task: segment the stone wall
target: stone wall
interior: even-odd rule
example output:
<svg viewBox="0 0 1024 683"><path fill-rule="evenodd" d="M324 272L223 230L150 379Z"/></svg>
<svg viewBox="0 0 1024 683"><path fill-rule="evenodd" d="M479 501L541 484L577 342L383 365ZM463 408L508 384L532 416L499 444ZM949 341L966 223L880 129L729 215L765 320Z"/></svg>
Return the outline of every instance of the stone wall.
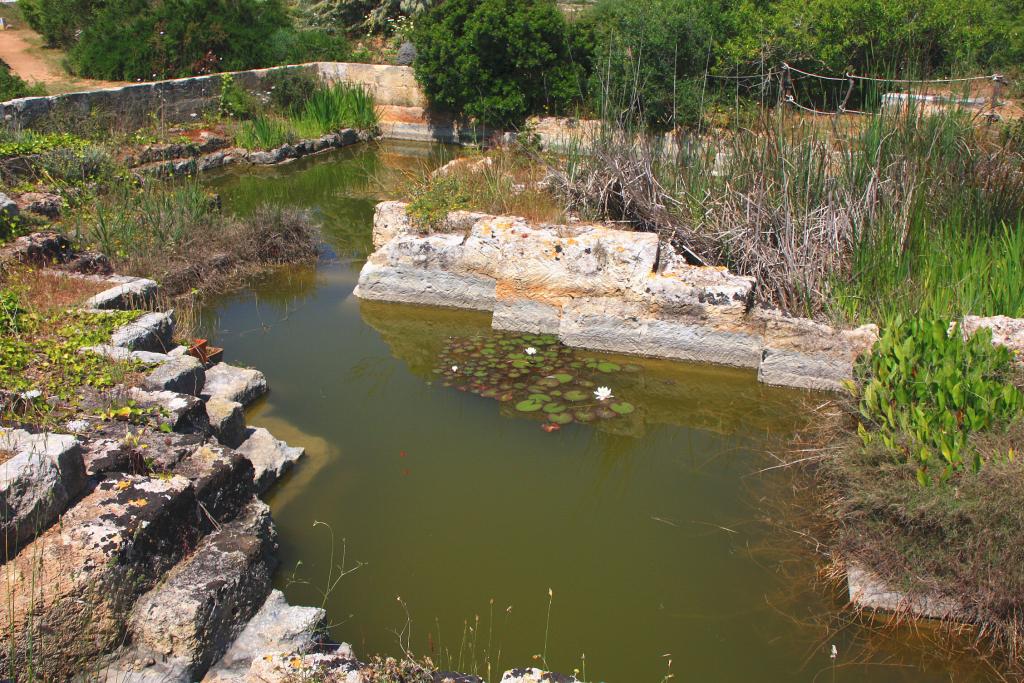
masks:
<svg viewBox="0 0 1024 683"><path fill-rule="evenodd" d="M39 124L48 117L72 121L92 117L105 119L125 128L140 127L155 120L169 124L188 123L216 109L220 93L222 73L206 76L133 84L121 87L51 96L22 98L0 103L0 114L9 128L28 128ZM265 77L272 72L287 69L301 69L320 75L329 83L342 81L362 85L373 95L380 110L382 135L399 139L457 141L471 132L450 117L428 113L426 99L415 80L411 67L354 63L320 62L307 64L237 72L232 74L236 84L252 92L260 92Z"/></svg>
<svg viewBox="0 0 1024 683"><path fill-rule="evenodd" d="M554 334L566 345L605 351L756 369L760 380L767 384L836 391L852 376L854 359L871 347L877 337L877 328L871 324L852 330L839 330L805 319L790 318L777 311L752 306L754 279L733 275L724 269L691 266L675 254L659 254L658 236L591 225L534 226L519 218L459 212L448 215L448 231L422 234L411 223L402 202L384 202L376 208L373 239L376 250L363 267L355 294L364 299L493 311L493 328Z"/></svg>

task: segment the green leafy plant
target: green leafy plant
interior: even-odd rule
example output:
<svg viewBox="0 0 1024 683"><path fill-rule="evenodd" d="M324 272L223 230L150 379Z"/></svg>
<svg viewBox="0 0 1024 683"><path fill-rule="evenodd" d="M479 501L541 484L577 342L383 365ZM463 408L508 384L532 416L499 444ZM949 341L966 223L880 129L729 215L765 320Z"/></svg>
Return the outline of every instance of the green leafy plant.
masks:
<svg viewBox="0 0 1024 683"><path fill-rule="evenodd" d="M1012 382L1014 364L1013 353L1004 347L992 345L991 330L983 329L965 339L957 325L951 327L941 320L897 318L887 327L868 358L858 367L863 383L859 403L860 421L858 432L865 446L878 439L888 449L917 464L919 481L926 485L932 471L939 469L942 478L969 467L978 472L983 464L979 455L971 450L968 438L972 433L986 431L1017 418L1024 410L1024 395Z"/></svg>
<svg viewBox="0 0 1024 683"><path fill-rule="evenodd" d="M45 95L46 91L44 86L38 83L30 84L11 71L7 64L0 60L0 101L5 101L18 98L41 95Z"/></svg>
<svg viewBox="0 0 1024 683"><path fill-rule="evenodd" d="M297 137L287 121L279 118L262 115L257 115L252 119L241 123L235 134L235 141L238 146L251 150L264 150L277 148L287 143L295 142Z"/></svg>
<svg viewBox="0 0 1024 683"><path fill-rule="evenodd" d="M231 74L227 73L221 76L221 88L218 106L220 114L231 118L246 119L253 117L259 108L255 96L238 86Z"/></svg>

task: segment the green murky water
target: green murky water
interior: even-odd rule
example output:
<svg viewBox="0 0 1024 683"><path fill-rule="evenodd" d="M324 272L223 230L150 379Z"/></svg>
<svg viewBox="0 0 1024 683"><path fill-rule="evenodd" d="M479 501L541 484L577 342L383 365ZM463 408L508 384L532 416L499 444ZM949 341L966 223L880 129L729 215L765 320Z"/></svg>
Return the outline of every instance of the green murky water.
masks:
<svg viewBox="0 0 1024 683"><path fill-rule="evenodd" d="M546 338L491 335L488 315L359 301L351 295L363 258L370 248L375 178L385 171L438 164L448 152L438 147L390 144L355 148L277 168L239 170L211 179L228 210L244 213L263 200L312 208L324 220L327 251L319 266L291 270L210 304L203 319L229 361L259 367L267 374L273 392L250 412L250 421L307 450L307 458L269 497L280 534L282 567L276 581L293 603L326 605L336 638L353 643L360 654L399 653L404 645L446 667L475 671L496 680L505 668L533 663L569 673L584 666L588 679L622 683L662 681L667 672L684 681L950 681L950 661L927 658L928 646L908 646L906 632L873 635L841 610L842 596L815 583L812 543L789 510L791 474L773 469L772 453L801 425L809 396L760 386L753 373L557 350ZM954 673L959 680L979 680L981 674L960 664ZM603 403L590 395L597 386L607 386L616 397ZM323 594L342 564L352 571Z"/></svg>

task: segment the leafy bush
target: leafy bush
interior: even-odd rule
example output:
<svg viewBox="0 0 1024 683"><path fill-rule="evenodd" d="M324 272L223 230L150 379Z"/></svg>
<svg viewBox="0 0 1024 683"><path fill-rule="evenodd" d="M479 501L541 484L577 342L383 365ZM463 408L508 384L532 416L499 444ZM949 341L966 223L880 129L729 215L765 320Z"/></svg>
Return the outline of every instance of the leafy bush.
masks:
<svg viewBox="0 0 1024 683"><path fill-rule="evenodd" d="M574 61L571 41L564 18L552 0L446 0L418 18L413 33L417 56L414 64L417 78L433 104L472 116L485 125L499 127L520 125L531 113L563 111L580 98L583 73L580 65Z"/></svg>
<svg viewBox="0 0 1024 683"><path fill-rule="evenodd" d="M304 69L283 69L272 72L265 77L262 87L270 93L270 104L280 111L288 111L302 106L318 88L320 83L317 77Z"/></svg>
<svg viewBox="0 0 1024 683"><path fill-rule="evenodd" d="M29 84L17 75L11 72L7 64L0 60L0 102L18 98L40 95L45 95L46 91L42 84Z"/></svg>
<svg viewBox="0 0 1024 683"><path fill-rule="evenodd" d="M218 105L218 111L223 116L240 119L247 119L253 117L260 108L256 99L251 93L240 87L235 83L234 78L231 74L223 74L220 79L221 90Z"/></svg>
<svg viewBox="0 0 1024 683"><path fill-rule="evenodd" d="M82 152L89 146L90 142L70 133L40 133L30 130L26 130L15 133L0 133L0 158L36 154L58 149L63 149L75 152Z"/></svg>
<svg viewBox="0 0 1024 683"><path fill-rule="evenodd" d="M968 459L975 472L982 467L981 457L968 447L968 436L1009 422L1024 412L1024 394L1012 383L1014 358L1011 350L992 344L991 330L980 330L965 340L958 326L951 328L941 320L913 319L907 321L897 318L884 332L869 357L859 369L864 381L859 404L860 414L872 430L860 423L858 431L865 446L877 438L888 449L902 454L906 460L917 463L919 482L926 484L935 468L940 468L942 478L966 468Z"/></svg>

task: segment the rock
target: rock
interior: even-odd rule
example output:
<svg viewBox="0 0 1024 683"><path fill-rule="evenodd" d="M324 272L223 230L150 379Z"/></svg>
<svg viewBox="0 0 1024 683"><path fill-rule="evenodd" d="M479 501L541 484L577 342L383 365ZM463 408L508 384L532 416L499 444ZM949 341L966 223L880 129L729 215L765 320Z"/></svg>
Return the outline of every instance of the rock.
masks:
<svg viewBox="0 0 1024 683"><path fill-rule="evenodd" d="M43 231L19 237L0 249L0 263L11 261L34 266L44 266L65 262L73 256L74 252L70 240L54 231Z"/></svg>
<svg viewBox="0 0 1024 683"><path fill-rule="evenodd" d="M85 470L80 442L74 436L43 433L34 435L19 429L11 430L0 428L0 451L13 454L6 462L0 463L0 532L4 542L5 556L50 526L85 487Z"/></svg>
<svg viewBox="0 0 1024 683"><path fill-rule="evenodd" d="M97 252L87 251L77 253L63 264L58 267L62 270L69 272L81 274L110 275L113 271L111 264L106 255Z"/></svg>
<svg viewBox="0 0 1024 683"><path fill-rule="evenodd" d="M200 394L205 381L205 372L203 364L197 359L188 355L183 355L169 360L163 363L148 373L143 380L143 388L152 391L161 391L165 390L195 396Z"/></svg>
<svg viewBox="0 0 1024 683"><path fill-rule="evenodd" d="M532 300L524 297L506 296L500 296L496 298L492 320L492 327L497 330L504 330L542 334L558 334L560 326L561 314L561 306L556 304Z"/></svg>
<svg viewBox="0 0 1024 683"><path fill-rule="evenodd" d="M57 218L61 211L62 205L62 201L59 195L51 193L35 192L28 192L20 195L18 202L21 209L30 212L45 216L51 218Z"/></svg>
<svg viewBox="0 0 1024 683"><path fill-rule="evenodd" d="M211 431L220 443L231 448L237 448L246 437L246 427L243 407L240 403L213 396L206 402L206 408L210 424Z"/></svg>
<svg viewBox="0 0 1024 683"><path fill-rule="evenodd" d="M197 512L201 528L206 531L234 518L253 497L255 492L253 465L247 458L231 449L212 444L204 444L192 448L168 468L173 474L185 477L192 482L199 508ZM161 446L155 442L151 450L157 452ZM179 439L176 434L173 439Z"/></svg>
<svg viewBox="0 0 1024 683"><path fill-rule="evenodd" d="M408 66L413 64L416 56L416 50L414 44L410 41L407 40L402 43L397 51L396 60L396 64L403 66Z"/></svg>
<svg viewBox="0 0 1024 683"><path fill-rule="evenodd" d="M158 290L157 283L149 279L120 276L115 276L110 279L117 284L95 295L83 304L83 308L108 309L119 309L126 310L141 307L152 301Z"/></svg>
<svg viewBox="0 0 1024 683"><path fill-rule="evenodd" d="M111 345L135 350L164 353L174 346L173 340L174 322L173 311L148 313L114 331L111 338Z"/></svg>
<svg viewBox="0 0 1024 683"><path fill-rule="evenodd" d="M283 441L276 439L266 428L249 428L247 437L236 450L252 462L254 469L254 479L257 492L262 494L287 471L291 468L296 461L304 454L304 449L300 447L291 447Z"/></svg>
<svg viewBox="0 0 1024 683"><path fill-rule="evenodd" d="M899 613L909 612L920 617L936 619L955 618L961 611L959 606L950 600L939 597L914 597L898 591L857 563L849 563L847 567L848 592L851 603L862 608Z"/></svg>
<svg viewBox="0 0 1024 683"><path fill-rule="evenodd" d="M350 651L342 648L335 652L318 652L301 655L276 653L263 656L254 660L244 679L245 683L296 683L296 681L329 681L333 683L369 683L369 679L362 674L364 665L350 656Z"/></svg>
<svg viewBox="0 0 1024 683"><path fill-rule="evenodd" d="M505 671L502 676L501 683L576 683L577 679L573 676L567 676L552 672L548 672L535 668L522 668Z"/></svg>
<svg viewBox="0 0 1024 683"><path fill-rule="evenodd" d="M92 353L106 357L112 360L124 362L133 360L149 364L157 364L169 362L173 358L169 354L157 353L146 351L133 351L121 346L105 345L79 347L79 353Z"/></svg>
<svg viewBox="0 0 1024 683"><path fill-rule="evenodd" d="M977 316L965 316L961 325L965 338L972 335L982 328L986 328L992 331L992 343L1005 346L1016 353L1020 358L1024 359L1024 319L1004 316L981 317Z"/></svg>
<svg viewBox="0 0 1024 683"><path fill-rule="evenodd" d="M61 522L28 544L15 558L0 568L0 585L5 586L5 605L0 616L0 628L5 635L5 668L25 672L29 656L39 680L65 680L94 669L101 656L122 643L126 614L137 597L146 591L195 544L198 535L192 486L184 477L152 477L118 474L102 479L88 495L65 513Z"/></svg>
<svg viewBox="0 0 1024 683"><path fill-rule="evenodd" d="M227 155L223 151L219 151L200 157L197 161L197 169L201 172L210 170L224 165Z"/></svg>
<svg viewBox="0 0 1024 683"><path fill-rule="evenodd" d="M280 653L304 655L310 652L326 637L326 611L320 608L289 605L280 590L273 590L260 609L244 628L221 659L212 667L204 678L202 683L226 683L244 680L254 660L269 654ZM354 659L349 649L349 658Z"/></svg>
<svg viewBox="0 0 1024 683"><path fill-rule="evenodd" d="M207 433L209 429L209 424L205 409L205 404L199 399L193 396L167 391L147 391L137 388L130 388L127 396L141 407L146 408L158 408L162 414L159 422L168 424L175 432Z"/></svg>
<svg viewBox="0 0 1024 683"><path fill-rule="evenodd" d="M17 217L20 212L17 203L8 196L6 194L0 193L0 220L9 220Z"/></svg>
<svg viewBox="0 0 1024 683"><path fill-rule="evenodd" d="M276 536L267 505L253 498L238 517L204 538L191 555L171 570L156 588L139 598L128 617L128 631L133 650L161 661L174 661L195 680L201 678L212 663L220 658L264 602L271 589L270 580L275 563Z"/></svg>
<svg viewBox="0 0 1024 683"><path fill-rule="evenodd" d="M281 148L265 151L254 151L249 154L249 159L250 163L260 165L269 165L278 163L285 158Z"/></svg>
<svg viewBox="0 0 1024 683"><path fill-rule="evenodd" d="M362 270L354 294L362 299L489 311L494 309L496 281L490 277L447 272L439 269L421 270L413 266L398 267L366 263ZM460 236L446 236L460 242Z"/></svg>
<svg viewBox="0 0 1024 683"><path fill-rule="evenodd" d="M246 406L267 392L268 388L265 376L257 370L232 366L222 362L206 370L206 379L201 398L205 400L215 397L240 403Z"/></svg>

